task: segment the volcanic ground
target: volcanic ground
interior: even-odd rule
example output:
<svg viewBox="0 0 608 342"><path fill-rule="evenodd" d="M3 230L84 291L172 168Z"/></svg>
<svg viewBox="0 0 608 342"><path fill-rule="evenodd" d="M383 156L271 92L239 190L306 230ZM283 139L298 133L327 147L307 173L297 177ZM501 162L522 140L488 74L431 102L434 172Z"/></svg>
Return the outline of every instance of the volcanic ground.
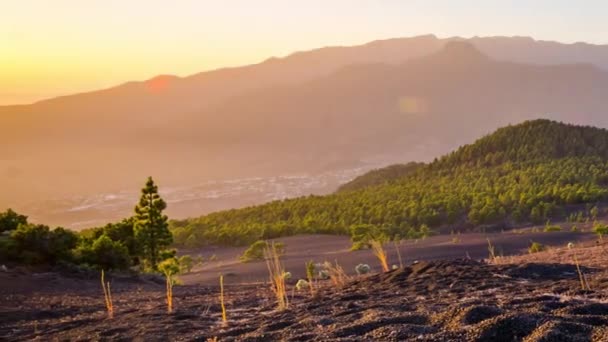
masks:
<svg viewBox="0 0 608 342"><path fill-rule="evenodd" d="M0 273L0 340L14 341L39 340L245 341L608 341L608 245L588 239L572 248L559 243L545 252L531 254L514 252L492 261L478 259L470 255L481 252L468 247L469 257L433 258L415 254L417 249L404 247L404 267L385 273L376 272L361 276L351 275L343 286L334 286L330 280L318 281L316 294L295 290L296 270L288 285L289 307L280 312L267 283L261 282L237 282L238 274L225 288L228 323L222 323L218 284L196 281L205 267L185 276L185 285L174 287L175 311L167 314L162 279L110 275L115 307L114 318L107 318L99 279L90 274L66 275L53 272L35 273L30 270L12 269ZM375 261L369 251L361 251L371 266ZM460 241L452 241L453 246L465 245L468 237L463 234ZM512 234L528 241L528 234ZM543 233L555 239L560 234ZM575 257L580 263L580 274L575 264ZM497 237L492 237L499 245L503 242ZM327 240L319 240L320 247ZM290 257L285 255L286 266Z"/></svg>

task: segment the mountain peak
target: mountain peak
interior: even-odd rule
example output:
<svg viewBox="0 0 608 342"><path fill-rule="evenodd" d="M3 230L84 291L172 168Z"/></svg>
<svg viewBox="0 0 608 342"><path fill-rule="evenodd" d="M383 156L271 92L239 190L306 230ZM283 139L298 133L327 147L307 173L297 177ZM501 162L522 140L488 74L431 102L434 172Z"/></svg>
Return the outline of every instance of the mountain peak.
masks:
<svg viewBox="0 0 608 342"><path fill-rule="evenodd" d="M450 41L445 44L443 48L435 54L435 58L439 59L443 61L448 61L452 63L465 63L485 61L489 60L489 58L478 50L473 44L467 41Z"/></svg>

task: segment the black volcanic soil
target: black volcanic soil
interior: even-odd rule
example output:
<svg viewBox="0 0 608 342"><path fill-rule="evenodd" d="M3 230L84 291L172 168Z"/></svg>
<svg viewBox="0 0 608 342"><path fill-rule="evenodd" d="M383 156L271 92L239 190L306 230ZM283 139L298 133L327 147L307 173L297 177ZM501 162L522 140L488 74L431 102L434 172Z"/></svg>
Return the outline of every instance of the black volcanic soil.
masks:
<svg viewBox="0 0 608 342"><path fill-rule="evenodd" d="M164 285L155 281L113 277L112 284L114 294L115 318L107 319L98 279L68 278L54 273L34 274L12 270L0 273L0 340L129 340L152 341L172 340L263 341L566 341L608 341L608 254L604 245L571 249L563 248L541 253L503 258L500 264L464 259L422 261L388 273L354 277L342 288L334 288L328 281L320 282L320 291L314 299L307 293L290 292L290 308L281 312L277 311L270 292L265 284L235 284L226 286L226 302L229 323L225 325L220 322L219 291L217 285L186 285L175 288L175 312L167 315L164 300ZM591 290L582 290L576 268L568 262L576 254Z"/></svg>
<svg viewBox="0 0 608 342"><path fill-rule="evenodd" d="M487 234L475 233L455 235L440 235L417 241L402 241L398 246L402 259L406 263L422 260L440 260L462 258L482 259L488 257L488 238L494 246L496 255L508 257L521 254L526 254L532 240L550 247L564 247L570 242L590 243L597 239L595 235L588 232L572 232L568 231L545 233L528 230L508 231L503 233ZM317 262L338 261L349 273L354 273L354 267L360 263L367 263L377 272L380 266L369 250L350 251L351 243L349 237L328 235L308 235L276 239L284 243L286 253L282 259L286 269L297 278L304 278L304 263L310 260ZM234 284L265 281L267 277L267 267L263 261L254 262L243 264L239 259L246 247L228 248L210 247L185 251L186 254L201 255L208 259L214 254L217 261L205 262L203 267L195 268L193 273L181 277L185 284L217 284L219 274L225 274L227 284ZM385 246L391 264L399 264L394 244ZM591 227L581 227L587 230ZM540 231L544 227L537 227Z"/></svg>

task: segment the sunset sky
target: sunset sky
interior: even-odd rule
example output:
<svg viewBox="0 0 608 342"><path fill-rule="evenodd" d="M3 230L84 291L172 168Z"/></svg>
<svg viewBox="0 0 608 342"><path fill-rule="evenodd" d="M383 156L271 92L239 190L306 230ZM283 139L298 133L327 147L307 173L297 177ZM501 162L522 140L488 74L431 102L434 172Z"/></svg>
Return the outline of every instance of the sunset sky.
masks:
<svg viewBox="0 0 608 342"><path fill-rule="evenodd" d="M259 62L270 56L283 56L297 50L304 50L330 45L353 45L373 40L433 33L441 37L455 36L524 35L539 39L572 42L582 41L599 44L608 44L608 2L601 0L576 1L566 0L521 0L517 1L477 0L448 1L432 0L316 0L298 1L276 0L186 0L172 1L150 0L1 0L0 5L0 104L26 103L55 96L107 87L131 80L144 80L159 74L173 74L184 76L208 69Z"/></svg>

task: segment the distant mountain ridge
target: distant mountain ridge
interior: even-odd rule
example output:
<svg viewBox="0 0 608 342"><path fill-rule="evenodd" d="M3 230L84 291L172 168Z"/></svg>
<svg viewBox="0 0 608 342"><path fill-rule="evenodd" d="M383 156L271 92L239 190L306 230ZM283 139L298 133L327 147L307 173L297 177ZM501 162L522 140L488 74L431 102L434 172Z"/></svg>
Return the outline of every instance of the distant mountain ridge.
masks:
<svg viewBox="0 0 608 342"><path fill-rule="evenodd" d="M0 206L15 206L51 196L60 199L64 196L137 188L142 179L152 174L162 185L183 186L208 180L321 172L359 167L362 163L380 166L407 160L427 161L477 137L509 123L540 117L575 123L607 127L605 95L608 88L607 64L608 46L551 43L522 38L458 38L438 39L432 35L411 38L384 40L353 47L330 47L268 60L259 64L205 72L188 77L160 76L144 82L132 82L102 91L63 97L25 106L0 107L0 185L4 190L0 197Z"/></svg>

